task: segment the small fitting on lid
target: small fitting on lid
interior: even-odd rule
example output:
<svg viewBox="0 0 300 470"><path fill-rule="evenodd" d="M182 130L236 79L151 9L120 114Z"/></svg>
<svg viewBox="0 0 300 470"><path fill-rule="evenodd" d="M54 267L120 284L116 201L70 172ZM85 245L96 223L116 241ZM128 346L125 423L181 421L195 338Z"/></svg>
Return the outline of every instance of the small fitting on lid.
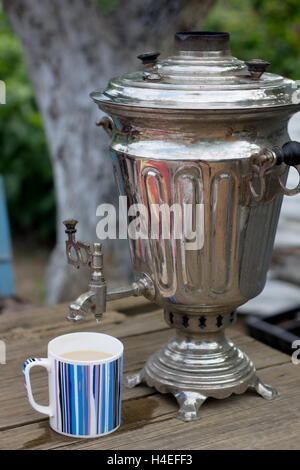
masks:
<svg viewBox="0 0 300 470"><path fill-rule="evenodd" d="M157 62L158 58L160 54L159 52L151 52L149 53L141 54L136 57L141 60L144 66L149 67L154 66Z"/></svg>
<svg viewBox="0 0 300 470"><path fill-rule="evenodd" d="M270 64L269 62L259 59L252 59L250 60L245 62L248 68L250 75L253 80L259 80Z"/></svg>

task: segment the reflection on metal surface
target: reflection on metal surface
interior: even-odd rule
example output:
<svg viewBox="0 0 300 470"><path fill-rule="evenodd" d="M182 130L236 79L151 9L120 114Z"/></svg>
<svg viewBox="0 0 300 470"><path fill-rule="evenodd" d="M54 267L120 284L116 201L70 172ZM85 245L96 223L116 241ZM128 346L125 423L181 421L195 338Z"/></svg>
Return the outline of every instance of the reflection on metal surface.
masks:
<svg viewBox="0 0 300 470"><path fill-rule="evenodd" d="M236 198L237 193L236 188L237 184L235 179L231 174L222 173L213 177L211 193L211 204L213 208L212 215L211 240L211 251L212 255L211 260L212 275L211 278L211 290L217 294L223 294L229 289L232 279L234 258L236 253L236 240L237 234L235 229L236 225L237 211L238 208ZM219 262L221 259L225 261L220 266ZM223 236L226 232L226 237Z"/></svg>
<svg viewBox="0 0 300 470"><path fill-rule="evenodd" d="M282 198L280 194L264 204L246 204L245 192L250 195L246 175L242 182L243 168L239 161L224 163L201 161L192 163L183 161L151 160L133 158L128 155L117 153L114 159L115 170L122 182L122 195L127 196L129 205L137 202L146 206L150 218L152 204L167 204L170 208L176 203L181 205L184 215L183 204L199 204L202 209L198 226L201 242L197 250L190 250L186 239L176 239L173 231L169 240L161 236L157 239L150 238L135 240L129 239L135 273L147 272L156 283L156 301L165 308L171 307L178 310L199 312L203 308L217 308L221 305L231 311L248 300L261 291L264 285L275 233ZM162 221L162 211L152 212L158 218L157 225ZM184 224L184 219L179 222Z"/></svg>

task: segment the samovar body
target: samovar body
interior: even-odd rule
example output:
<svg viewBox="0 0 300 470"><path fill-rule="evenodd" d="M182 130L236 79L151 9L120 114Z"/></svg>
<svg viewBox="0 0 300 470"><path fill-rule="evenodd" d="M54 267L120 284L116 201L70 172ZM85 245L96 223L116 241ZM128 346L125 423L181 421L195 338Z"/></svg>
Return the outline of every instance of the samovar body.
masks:
<svg viewBox="0 0 300 470"><path fill-rule="evenodd" d="M245 63L231 56L228 33L189 32L176 34L176 55L157 63L157 54L142 55L144 70L113 79L104 92L92 93L92 99L111 117L100 122L112 138L110 146L115 177L121 195L127 197L129 226L133 219L130 207L140 207L143 214L139 228L143 236L128 236L134 272L144 287L135 285L133 293L140 292L163 308L166 322L175 330L175 336L148 360L143 370L127 377L127 385L131 387L143 381L163 393L174 393L180 406L178 417L184 420L198 419L200 407L207 397L224 398L234 393L242 393L251 387L268 400L274 398L277 391L258 380L253 362L224 335L225 328L235 322L236 308L261 293L266 281L283 195L299 193L300 185L291 191L285 187L289 165L295 166L300 173L300 144L288 142L287 124L291 115L300 109L299 98L294 82L265 72L268 63L259 59ZM170 232L165 233L167 212Z"/></svg>
<svg viewBox="0 0 300 470"><path fill-rule="evenodd" d="M189 420L197 418L199 407L207 397L224 398L233 393L242 393L250 387L255 388L267 398L276 397L276 391L258 381L253 363L224 335L224 329L235 322L235 309L263 291L270 262L282 200L278 178L285 182L287 171L275 166L265 176L268 189L260 201L253 200L249 184L253 154L262 149L281 145L288 140L287 129L288 114L281 113L239 116L215 112L210 115L198 113L191 119L184 121L165 119L160 114L148 121L145 115L138 121L118 116L118 129L111 143L114 171L121 196L126 196L129 207L137 203L146 207L149 237L129 240L132 261L136 277L145 272L153 280L155 287L155 302L163 307L165 319L169 326L176 329L176 334L169 343L150 358L142 371L127 378L127 385L133 386L142 381L164 393L172 392L180 403L179 418ZM198 224L197 241L186 239L182 229L182 238L176 239L171 225L170 238L163 238L163 211L150 211L153 204L158 206L179 204L182 208L181 229L185 228L184 204L193 205L191 226ZM154 216L156 225L160 227L160 237L152 239L150 231Z"/></svg>
<svg viewBox="0 0 300 470"><path fill-rule="evenodd" d="M261 148L280 146L288 140L287 130L287 119L280 114L273 116L262 115L260 119L247 116L237 122L234 116L198 114L189 122L166 123L158 115L156 121L148 121L146 117L138 123L118 118L123 127L118 129L112 141L110 149L113 157L114 172L121 195L127 197L128 207L138 204L146 207L146 237L128 238L135 275L146 273L153 279L156 289L155 302L171 312L175 322L179 314L197 316L202 313L212 316L231 314L236 308L259 294L264 287L271 257L282 200L282 194L278 194L278 167L268 173L268 192L258 203L250 199L249 178L251 171L251 155ZM176 239L175 227L170 224L170 233L163 234L163 225L169 215L157 208L162 206L173 207L178 204L181 210L176 222L182 236ZM184 206L192 206L189 224L198 240L189 239L184 232L186 224ZM154 239L151 226L159 227L159 234ZM124 137L128 135L132 135L124 146ZM169 219L176 218L171 209ZM216 318L207 320L212 325ZM286 179L286 172L280 178Z"/></svg>

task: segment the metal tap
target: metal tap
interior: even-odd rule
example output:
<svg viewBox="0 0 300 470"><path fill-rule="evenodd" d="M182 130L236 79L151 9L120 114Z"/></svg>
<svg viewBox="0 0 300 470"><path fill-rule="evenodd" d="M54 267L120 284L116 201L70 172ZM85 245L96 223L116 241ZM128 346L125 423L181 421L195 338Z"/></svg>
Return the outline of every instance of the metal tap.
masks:
<svg viewBox="0 0 300 470"><path fill-rule="evenodd" d="M77 321L84 320L87 313L90 311L94 314L97 322L101 322L103 314L106 310L106 302L109 300L114 300L131 296L138 296L143 295L150 300L154 299L155 291L153 283L151 279L147 274L143 274L134 282L130 285L126 286L107 292L107 286L103 271L103 256L101 243L89 243L76 241L76 231L77 220L71 219L63 222L66 228L65 232L68 236L66 243L66 252L68 263L74 266L78 269L81 266L89 266L91 269L91 274L90 281L88 285L88 291L80 295L75 301L70 303L69 307L69 311L66 318L70 321Z"/></svg>

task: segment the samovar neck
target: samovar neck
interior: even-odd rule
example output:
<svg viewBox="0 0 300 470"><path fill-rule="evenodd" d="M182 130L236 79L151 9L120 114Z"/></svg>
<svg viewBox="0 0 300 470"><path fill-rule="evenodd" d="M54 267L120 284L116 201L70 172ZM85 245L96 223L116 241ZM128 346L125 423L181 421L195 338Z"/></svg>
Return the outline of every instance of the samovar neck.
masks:
<svg viewBox="0 0 300 470"><path fill-rule="evenodd" d="M175 48L180 52L178 53L194 52L198 55L197 53L202 53L201 55L205 55L204 53L218 53L222 55L231 55L230 44L230 34L226 32L198 31L190 31L186 32L179 32L175 34Z"/></svg>

